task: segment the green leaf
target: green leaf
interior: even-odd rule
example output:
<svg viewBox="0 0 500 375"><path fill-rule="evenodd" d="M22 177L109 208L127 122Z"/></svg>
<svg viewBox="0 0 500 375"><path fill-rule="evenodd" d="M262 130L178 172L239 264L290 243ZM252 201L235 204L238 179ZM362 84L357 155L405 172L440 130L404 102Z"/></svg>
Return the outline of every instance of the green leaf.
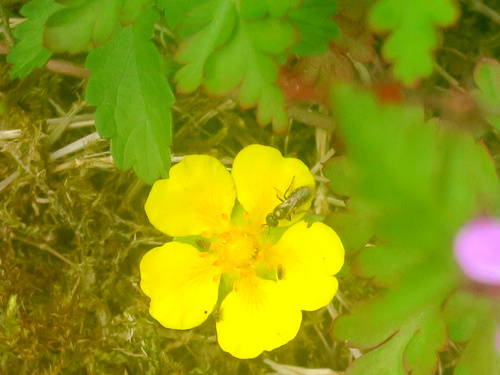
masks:
<svg viewBox="0 0 500 375"><path fill-rule="evenodd" d="M454 374L459 375L490 374L496 374L500 373L500 367L499 356L494 344L497 327L497 307L495 301L489 298L463 291L459 291L451 296L447 302L444 312L447 321L450 338L460 342L466 342L466 346L459 361Z"/></svg>
<svg viewBox="0 0 500 375"><path fill-rule="evenodd" d="M278 57L297 41L298 36L292 22L267 15L258 19L244 19L257 14L281 14L289 2L281 2L277 4L265 6L256 3L254 9L249 2L244 7L244 18L241 9L237 9L231 0L209 0L189 11L183 26L194 34L183 42L176 55L177 61L185 65L176 73L174 78L182 92L192 92L203 84L212 93L222 95L234 90L238 93L240 105L245 108L258 106L257 117L260 124L273 123L273 129L283 132L288 126L284 97L276 83L278 76Z"/></svg>
<svg viewBox="0 0 500 375"><path fill-rule="evenodd" d="M55 3L51 0L34 0L23 6L20 13L28 19L14 29L14 36L18 41L9 53L6 60L13 65L11 72L11 78L24 78L36 67L43 67L53 53L43 47L43 33L44 25L51 14L61 8L60 4Z"/></svg>
<svg viewBox="0 0 500 375"><path fill-rule="evenodd" d="M203 85L212 93L221 95L233 92L238 96L240 105L244 108L257 107L257 120L262 125L272 122L275 132L285 132L288 126L284 95L276 83L278 78L278 65L283 62L292 47L296 45L296 52L307 55L322 54L328 49L328 40L340 34L338 28L331 18L336 9L335 2L330 0L307 0L301 4L300 0L244 0L237 2L230 0L197 0L186 2L179 6L173 0L158 0L169 24L176 27L179 33L184 40L176 54L176 60L184 65L176 74L174 78L180 91L190 93Z"/></svg>
<svg viewBox="0 0 500 375"><path fill-rule="evenodd" d="M394 62L394 74L396 78L400 79L406 84L411 85L419 78L430 74L433 70L433 63L432 50L436 47L437 41L435 28L449 26L457 19L459 12L455 3L451 0L423 0L417 1L395 0L380 0L371 8L370 20L375 31L392 33L385 42L383 48L383 55L390 61Z"/></svg>
<svg viewBox="0 0 500 375"><path fill-rule="evenodd" d="M333 331L335 339L342 341L347 340L349 346L366 349L377 347L354 362L349 369L349 375L363 375L380 374L403 375L410 373L414 375L433 375L437 366L437 353L445 348L447 343L446 326L441 313L441 305L456 283L456 279L443 271L441 265L426 265L411 269L402 283L390 289L383 296L351 310L351 315L341 316L335 321Z"/></svg>
<svg viewBox="0 0 500 375"><path fill-rule="evenodd" d="M52 14L47 21L44 36L44 43L47 48L54 52L59 53L65 52L76 53L88 50L104 43L118 30L121 24L125 25L134 23L142 12L142 9L152 0L109 0L105 1L95 0L64 0L63 4L65 7Z"/></svg>
<svg viewBox="0 0 500 375"><path fill-rule="evenodd" d="M407 276L407 271L430 261L430 255L421 251L416 251L411 245L406 247L386 245L387 246L375 246L364 249L359 255L356 260L356 267L357 273L363 277L371 278L375 284L380 285L390 286L398 283Z"/></svg>
<svg viewBox="0 0 500 375"><path fill-rule="evenodd" d="M478 104L486 114L486 118L499 132L500 130L500 63L495 59L485 58L478 63L474 71L474 78L479 90L474 90L474 95Z"/></svg>
<svg viewBox="0 0 500 375"><path fill-rule="evenodd" d="M347 183L332 182L332 187L346 193L353 192L349 202L361 202L355 206L362 221L364 212L374 212L367 219L373 223L377 246L362 248L352 269L361 276L372 278L373 282L387 288L381 296L353 309L350 316L341 316L334 325L334 336L340 340L350 340L350 345L365 349L376 348L353 363L348 370L349 375L407 374L434 375L437 361L436 353L446 346L446 329L441 308L449 296L461 283L462 275L453 257L452 246L455 235L464 223L474 217L485 214L495 216L500 212L500 186L493 162L483 145L475 143L471 137L424 121L422 110L414 106L380 103L370 94L339 86L333 93L333 106L336 110L339 128L345 139L348 155L352 161L347 168L335 167L327 169L329 179L346 177ZM463 326L449 324L450 334L471 330ZM472 369L468 359L464 352L464 368ZM466 316L468 307L464 304L460 307L462 316ZM474 373L495 373L487 371Z"/></svg>
<svg viewBox="0 0 500 375"><path fill-rule="evenodd" d="M301 2L300 0L256 0L240 0L240 13L242 18L250 20L255 19L261 18L268 14L272 17L280 18L286 15L290 10L295 8L299 6Z"/></svg>
<svg viewBox="0 0 500 375"><path fill-rule="evenodd" d="M336 23L331 19L336 12L336 2L331 0L305 0L302 5L297 9L290 11L289 15L289 19L296 23L301 35L299 43L293 47L292 51L298 55L303 56L319 56L325 54L329 49L328 41L337 37L340 35L340 30Z"/></svg>
<svg viewBox="0 0 500 375"><path fill-rule="evenodd" d="M174 100L172 92L162 71L163 66L160 55L155 46L150 40L153 34L153 26L158 17L157 12L150 8L142 14L135 26L126 27L118 31L109 42L91 52L88 56L86 66L93 71L86 90L86 102L97 107L95 118L97 131L104 137L111 138L111 152L117 166L125 170L133 167L138 176L148 183L153 183L159 176L166 177L170 162L171 124L172 126L170 107Z"/></svg>
<svg viewBox="0 0 500 375"><path fill-rule="evenodd" d="M157 6L164 13L167 24L170 27L175 27L182 23L185 19L186 15L189 11L206 2L206 0L185 0L181 1L177 0L156 0Z"/></svg>
<svg viewBox="0 0 500 375"><path fill-rule="evenodd" d="M349 208L347 211L337 211L328 216L325 222L328 225L333 228L340 238L347 254L352 253L364 247L375 234L374 223L374 213L369 209L361 209L357 210Z"/></svg>
<svg viewBox="0 0 500 375"><path fill-rule="evenodd" d="M352 160L345 156L341 156L330 159L324 167L325 174L330 180L329 184L331 189L336 193L345 196L351 196L355 194L359 181L358 171L356 170L356 166Z"/></svg>
<svg viewBox="0 0 500 375"><path fill-rule="evenodd" d="M177 53L176 57L179 62L186 65L178 71L175 77L180 89L184 92L192 92L203 83L204 68L207 59L213 52L230 38L236 23L236 10L231 2L223 0L215 0L208 3L215 6L209 24L191 38L184 42Z"/></svg>
<svg viewBox="0 0 500 375"><path fill-rule="evenodd" d="M424 122L422 108L410 106L400 106L378 103L371 94L354 91L345 87L339 87L335 92L334 107L337 111L341 131L345 137L350 155L357 168L359 180L356 186L357 194L364 199L372 202L374 208L381 211L381 216L377 223L376 233L380 238L404 245L411 242L415 247L428 249L450 245L453 236L464 222L481 212L499 212L500 185L491 159L482 145L478 145L469 137L451 132Z"/></svg>

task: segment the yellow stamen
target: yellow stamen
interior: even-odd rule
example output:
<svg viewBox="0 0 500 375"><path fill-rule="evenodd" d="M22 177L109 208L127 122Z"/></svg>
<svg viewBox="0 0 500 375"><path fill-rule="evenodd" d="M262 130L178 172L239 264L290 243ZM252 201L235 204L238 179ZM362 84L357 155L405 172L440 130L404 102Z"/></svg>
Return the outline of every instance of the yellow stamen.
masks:
<svg viewBox="0 0 500 375"><path fill-rule="evenodd" d="M212 238L213 234L207 231L203 231L201 234L202 237L207 238L207 239Z"/></svg>
<svg viewBox="0 0 500 375"><path fill-rule="evenodd" d="M260 237L255 236L255 231L249 226L241 228L235 226L231 226L230 230L220 234L214 238L210 248L210 253L217 256L218 258L214 265L223 267L223 272L233 273L238 272L241 277L246 277L251 274L255 273L255 264L257 260L262 258L261 251L265 245L260 243Z"/></svg>

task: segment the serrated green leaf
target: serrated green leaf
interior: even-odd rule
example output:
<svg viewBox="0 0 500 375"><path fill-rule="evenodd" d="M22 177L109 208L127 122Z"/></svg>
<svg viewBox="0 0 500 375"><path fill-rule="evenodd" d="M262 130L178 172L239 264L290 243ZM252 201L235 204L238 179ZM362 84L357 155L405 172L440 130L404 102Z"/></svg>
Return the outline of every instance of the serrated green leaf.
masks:
<svg viewBox="0 0 500 375"><path fill-rule="evenodd" d="M156 0L157 6L164 13L167 25L171 27L175 27L185 20L186 15L189 11L206 2L208 0L185 0L181 1L177 0Z"/></svg>
<svg viewBox="0 0 500 375"><path fill-rule="evenodd" d="M497 60L486 58L488 59L482 59L476 66L474 72L474 78L479 90L474 90L474 95L478 104L482 108L486 115L487 120L500 131L500 64Z"/></svg>
<svg viewBox="0 0 500 375"><path fill-rule="evenodd" d="M348 210L336 212L327 217L325 223L334 229L340 238L347 254L357 251L364 247L375 234L374 230L373 219L366 211L358 212Z"/></svg>
<svg viewBox="0 0 500 375"><path fill-rule="evenodd" d="M65 7L52 14L47 21L43 39L46 47L54 52L60 53L64 52L75 53L89 50L106 42L119 28L121 23L126 24L130 24L136 21L143 9L152 0L109 0L105 1L95 0L66 0L64 3Z"/></svg>
<svg viewBox="0 0 500 375"><path fill-rule="evenodd" d="M359 182L359 178L355 163L349 158L345 156L341 156L330 159L324 167L324 172L326 176L330 180L329 185L330 187L335 193L346 196L351 196L355 194Z"/></svg>
<svg viewBox="0 0 500 375"><path fill-rule="evenodd" d="M380 105L369 93L357 93L347 88L336 90L336 100L333 105L337 110L342 125L342 130L348 141L348 145L352 152L352 158L356 164L362 163L362 179L379 181L375 186L362 185L360 193L365 194L372 199L404 202L411 201L427 201L430 187L429 176L432 170L432 161L433 135L433 130L429 128L423 128L423 110L418 107L410 106ZM427 184L426 189L421 190L422 182ZM401 163L402 158L409 164ZM394 182L389 184L385 181ZM363 107L363 111L358 110Z"/></svg>
<svg viewBox="0 0 500 375"><path fill-rule="evenodd" d="M351 365L349 369L349 375L387 374L394 375L405 375L409 374L418 375L430 375L434 374L438 364L437 352L443 349L446 342L446 332L445 327L442 321L434 311L428 309L420 314L416 320L407 322L401 326L399 331L385 343L379 347L362 356ZM429 331L432 331L434 335L428 335ZM427 339L431 336L431 340Z"/></svg>
<svg viewBox="0 0 500 375"><path fill-rule="evenodd" d="M357 167L359 179L356 189L358 195L373 203L375 209L380 208L386 213L377 224L376 233L383 238L388 235L394 241L401 243L422 243L435 233L433 226L433 216L429 217L428 211L432 209L431 191L435 144L433 128L423 128L423 112L419 107L379 105L371 95L366 93L356 93L347 89L338 89L334 106L337 110L341 130L346 138L350 155Z"/></svg>
<svg viewBox="0 0 500 375"><path fill-rule="evenodd" d="M378 102L371 94L358 92L341 86L335 90L333 106L338 114L338 124L359 179L355 187L354 202L359 199L378 212L374 222L376 235L382 245L361 249L353 269L359 274L387 287L382 296L354 309L350 316L340 317L335 324L334 331L335 337L341 340L349 339L354 347L377 348L353 363L348 374L434 374L437 354L445 345L443 318L439 310L452 291L460 285L462 275L452 255L453 240L460 227L471 218L484 213L494 215L499 212L500 186L493 162L483 146L474 142L469 136L452 132L433 123L425 123L422 113L418 108L401 105L397 106ZM451 324L449 319L448 326L452 335L467 331L467 325ZM465 357L464 368L471 369L470 361ZM479 368L491 368L478 364ZM407 326L414 327L406 332ZM347 182L347 190L352 189Z"/></svg>
<svg viewBox="0 0 500 375"><path fill-rule="evenodd" d="M466 342L466 346L455 370L455 375L496 374L500 372L499 356L494 345L494 338L497 328L497 308L493 299L479 295L475 295L469 292L459 291L449 298L444 309L444 315L447 321L449 334L451 339L461 342Z"/></svg>
<svg viewBox="0 0 500 375"><path fill-rule="evenodd" d="M429 260L429 254L422 251L417 251L411 246L406 247L384 246L375 246L364 249L359 255L356 260L356 267L357 273L363 277L372 278L374 283L378 285L387 286L394 285L400 282L406 275L407 271L415 267L423 264Z"/></svg>
<svg viewBox="0 0 500 375"><path fill-rule="evenodd" d="M215 50L215 49L228 40L231 35L236 24L236 10L231 2L224 0L215 0L208 3L213 6L213 13L205 16L210 21L206 27L189 39L181 46L176 55L177 62L185 64L175 75L175 79L178 83L181 90L188 93L192 92L203 83L204 70L206 61Z"/></svg>
<svg viewBox="0 0 500 375"><path fill-rule="evenodd" d="M347 203L346 210L335 211L328 216L325 223L334 229L339 236L345 248L346 254L352 253L361 249L375 236L375 222L379 214L372 205L356 197L351 197ZM329 174L325 169L325 175L331 178L332 174ZM372 277L372 274L367 277Z"/></svg>
<svg viewBox="0 0 500 375"><path fill-rule="evenodd" d="M97 107L95 118L97 131L104 137L111 138L111 152L117 166L122 169L133 167L138 176L148 183L153 183L159 176L166 177L170 165L171 121L170 107L174 98L163 73L161 57L155 46L150 40L153 34L153 26L158 17L156 10L148 9L142 15L135 26L123 28L107 43L91 52L88 56L86 66L93 71L86 90L86 102Z"/></svg>
<svg viewBox="0 0 500 375"><path fill-rule="evenodd" d="M454 375L496 374L500 373L500 361L498 352L493 343L497 326L495 318L489 317L488 321L483 319L477 327L463 352L455 369Z"/></svg>
<svg viewBox="0 0 500 375"><path fill-rule="evenodd" d="M239 11L231 0L211 0L189 11L186 22L188 29L192 23L202 28L183 43L176 55L177 61L185 65L176 73L174 78L182 92L192 92L204 83L208 90L216 94L223 94L235 89L239 91L240 106L246 108L258 105L257 118L262 125L272 122L275 130L280 131L286 130L288 124L283 93L276 84L278 73L277 57L296 42L297 36L295 29L289 21L268 16L258 20L252 21L243 19ZM263 7L268 11L273 7ZM203 8L204 12L200 12L198 8ZM202 19L210 21L204 24Z"/></svg>
<svg viewBox="0 0 500 375"><path fill-rule="evenodd" d="M33 0L28 3L21 9L20 13L28 19L14 29L14 36L18 41L7 56L7 61L12 64L11 75L12 78L24 78L36 67L43 67L53 53L43 47L43 33L44 25L51 14L61 8L61 5L53 2L53 0Z"/></svg>
<svg viewBox="0 0 500 375"><path fill-rule="evenodd" d="M240 13L242 18L249 20L253 20L264 17L267 13L272 17L280 18L286 15L290 10L295 8L299 6L301 0L266 0L262 1L248 0L240 0Z"/></svg>
<svg viewBox="0 0 500 375"><path fill-rule="evenodd" d="M403 245L410 243L419 248L433 248L451 245L453 235L463 223L481 211L497 212L500 198L500 186L492 162L482 145L477 145L468 137L442 129L438 130L435 125L425 124L421 109L409 106L398 106L379 103L369 93L358 93L346 88L338 88L333 106L337 109L340 128L346 138L348 149L360 175L357 193L380 209L383 214L377 224L376 234L382 238Z"/></svg>
<svg viewBox="0 0 500 375"><path fill-rule="evenodd" d="M381 297L352 310L351 315L341 316L334 323L334 337L338 340L347 340L349 345L366 349L378 346L378 348L359 358L349 368L349 375L391 374L395 375L411 373L415 375L433 375L437 365L437 353L446 347L446 328L441 312L441 305L456 283L456 276L446 272L441 264L418 266L409 271L406 278L396 287L391 288Z"/></svg>
<svg viewBox="0 0 500 375"><path fill-rule="evenodd" d="M305 0L299 8L290 11L289 17L297 26L301 34L301 38L298 44L293 47L292 51L300 56L319 56L325 54L329 49L328 41L337 37L340 35L340 29L332 18L336 11L336 2L331 0Z"/></svg>
<svg viewBox="0 0 500 375"><path fill-rule="evenodd" d="M383 45L383 54L388 60L394 62L394 74L396 78L400 79L406 84L411 85L419 78L429 75L433 70L433 62L432 51L436 46L437 40L435 28L449 26L458 18L458 9L452 0L426 0L416 1L396 0L379 0L371 9L370 20L375 30L381 32L392 32Z"/></svg>

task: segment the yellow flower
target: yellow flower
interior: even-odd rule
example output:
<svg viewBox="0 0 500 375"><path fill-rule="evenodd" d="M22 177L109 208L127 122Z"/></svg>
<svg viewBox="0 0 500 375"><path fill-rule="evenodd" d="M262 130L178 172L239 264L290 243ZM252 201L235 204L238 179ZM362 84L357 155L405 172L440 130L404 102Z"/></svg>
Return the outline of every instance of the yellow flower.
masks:
<svg viewBox="0 0 500 375"><path fill-rule="evenodd" d="M295 337L301 324L302 310L315 310L329 304L338 289L337 279L333 276L343 265L344 249L336 233L323 223L316 222L309 226L301 219L311 204L311 200L294 210L290 217L279 221L279 227L270 229L265 225L267 216L279 204L285 193L303 186L314 188L314 179L306 166L298 159L282 157L279 151L271 147L252 145L242 150L235 158L231 173L215 158L203 155L188 156L170 169L170 179L157 181L153 186L145 206L146 212L152 224L158 229L175 238L172 242L153 249L143 256L140 266L142 291L151 298L150 314L165 327L175 329L188 329L201 325L217 307L216 325L218 341L222 349L239 358L252 358L283 345Z"/></svg>

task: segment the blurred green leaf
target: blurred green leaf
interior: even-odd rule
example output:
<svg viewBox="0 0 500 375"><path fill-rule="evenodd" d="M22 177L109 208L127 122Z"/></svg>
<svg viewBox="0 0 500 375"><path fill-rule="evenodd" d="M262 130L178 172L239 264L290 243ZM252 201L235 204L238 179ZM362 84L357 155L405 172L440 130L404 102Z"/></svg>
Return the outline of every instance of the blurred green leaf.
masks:
<svg viewBox="0 0 500 375"><path fill-rule="evenodd" d="M375 226L374 221L378 214L372 205L356 196L357 188L359 185L359 178L356 166L352 160L345 156L332 158L324 167L324 172L326 177L330 180L329 185L332 190L336 193L345 196L352 196L347 202L345 210L340 209L335 211L328 216L325 222L334 229L341 239L347 254L352 253L364 247L375 234Z"/></svg>
<svg viewBox="0 0 500 375"><path fill-rule="evenodd" d="M325 223L334 229L339 236L343 244L347 254L352 253L364 247L375 234L375 226L374 221L377 215L370 205L366 205L354 198L348 202L347 210L343 210L335 211L327 217Z"/></svg>
<svg viewBox="0 0 500 375"><path fill-rule="evenodd" d="M290 22L269 16L253 21L243 19L233 3L227 0L210 0L189 12L186 22L201 28L182 44L176 55L176 59L184 65L175 76L179 89L184 92L192 92L203 83L211 93L223 94L235 89L239 89L239 102L245 108L257 105L258 109L257 118L262 125L272 122L275 130L282 131L286 129L288 124L283 93L275 83L278 77L278 68L277 57L296 42L298 36ZM198 8L203 8L201 13Z"/></svg>
<svg viewBox="0 0 500 375"><path fill-rule="evenodd" d="M170 164L171 127L172 123L170 108L174 100L172 92L162 71L163 67L160 55L155 46L150 40L153 34L153 26L158 17L157 11L150 9L144 12L136 25L123 28L107 43L91 52L87 59L86 67L93 71L86 90L86 101L91 105L97 106L95 117L97 129L102 137L111 138L111 150L114 161L118 167L125 170L133 167L138 176L148 183L153 183L159 176L166 177Z"/></svg>
<svg viewBox="0 0 500 375"><path fill-rule="evenodd" d="M433 70L433 63L432 50L436 47L437 41L435 28L449 26L457 19L459 12L456 4L451 0L423 0L417 1L395 0L378 0L371 10L370 19L375 31L382 32L392 32L383 45L383 54L388 60L394 62L394 74L396 78L400 79L406 84L411 85L419 78L430 74Z"/></svg>
<svg viewBox="0 0 500 375"><path fill-rule="evenodd" d="M356 190L359 180L358 172L356 170L356 166L351 159L345 156L341 156L330 159L324 166L324 173L330 179L329 185L332 190L339 195L348 196L355 195Z"/></svg>
<svg viewBox="0 0 500 375"><path fill-rule="evenodd" d="M289 18L297 25L301 35L299 43L293 47L292 51L300 56L319 56L325 54L329 49L328 41L337 37L340 35L340 30L336 23L331 19L335 15L337 7L335 1L329 0L305 0L301 6L297 9L292 10L289 14Z"/></svg>
<svg viewBox="0 0 500 375"><path fill-rule="evenodd" d="M459 286L462 276L454 259L451 249L455 234L467 220L485 213L495 215L499 212L500 187L493 163L483 145L475 143L468 135L437 127L435 123L425 123L421 109L413 106L381 104L369 93L356 91L346 87L338 87L333 94L340 132L344 135L348 153L353 163L348 169L356 173L345 173L341 167L330 167L327 171L333 187L347 193L352 190L350 202L364 202L357 210L375 213L367 220L373 224L378 246L361 249L353 268L360 276L372 278L373 282L388 288L381 296L353 309L351 315L339 317L334 326L334 337L340 340L349 340L352 346L363 348L376 348L352 364L349 374L434 374L437 361L436 353L446 346L446 329L441 308L452 291ZM345 186L335 181L343 175L348 176ZM352 184L349 180L351 175L357 175L357 184ZM467 312L467 304L459 304L459 311ZM490 316L487 325L495 321Z"/></svg>
<svg viewBox="0 0 500 375"><path fill-rule="evenodd" d="M482 145L476 143L468 136L451 132L443 128L438 129L432 124L425 124L422 111L419 107L381 104L369 93L356 92L346 87L340 87L335 91L333 104L337 111L341 130L345 137L349 154L356 166L359 181L356 187L356 194L373 204L374 208L381 210L381 218L377 220L376 233L382 239L403 245L411 242L414 247L432 249L449 245L454 234L465 221L482 212L494 213L499 211L500 185L491 159Z"/></svg>
<svg viewBox="0 0 500 375"><path fill-rule="evenodd" d="M11 50L7 56L7 61L12 64L11 75L12 78L24 78L36 67L43 67L53 53L43 47L43 31L45 23L51 14L61 8L60 4L55 3L51 0L33 0L24 5L20 13L28 19L15 28L14 33L14 37L18 41Z"/></svg>
<svg viewBox="0 0 500 375"><path fill-rule="evenodd" d="M402 282L388 289L382 296L352 309L351 314L339 317L334 324L334 338L341 341L347 340L349 346L365 349L378 347L355 361L349 368L349 375L389 374L396 375L410 373L415 375L434 374L437 364L437 352L444 349L446 345L446 326L441 313L442 302L454 287L456 282L456 277L449 273L438 263L411 268Z"/></svg>
<svg viewBox="0 0 500 375"><path fill-rule="evenodd" d="M181 1L177 0L156 0L157 6L164 13L167 24L171 27L174 27L180 24L185 18L187 12L192 9L206 2L206 0L185 0Z"/></svg>
<svg viewBox="0 0 500 375"><path fill-rule="evenodd" d="M64 7L51 15L47 21L43 38L45 46L52 51L57 53L68 52L72 54L88 50L104 43L118 30L121 24L128 25L136 22L143 9L152 0L109 0L105 1L95 0L66 0L61 2Z"/></svg>
<svg viewBox="0 0 500 375"><path fill-rule="evenodd" d="M429 255L424 252L416 250L412 246L404 247L396 247L395 246L375 246L365 249L359 255L356 262L356 270L362 277L371 278L375 284L388 286L396 284L406 277L407 271L415 267L423 264L429 260Z"/></svg>
<svg viewBox="0 0 500 375"><path fill-rule="evenodd" d="M176 27L179 33L184 40L176 54L176 60L183 65L174 78L180 91L190 93L203 85L211 92L219 96L234 91L239 99L239 104L244 108L257 107L257 120L262 126L271 122L275 131L284 132L288 127L288 118L285 111L285 99L281 90L276 84L278 77L278 67L293 47L296 53L310 55L324 53L328 48L328 40L340 34L338 28L331 18L336 9L335 2L330 0L308 0L302 3L297 0L268 1L264 0L234 2L230 0L210 0L186 2L180 8L173 1L163 0L160 3L168 22Z"/></svg>
<svg viewBox="0 0 500 375"><path fill-rule="evenodd" d="M301 4L301 0L277 0L273 1L253 0L240 0L240 12L242 18L250 20L259 18L264 17L267 13L272 17L280 18L284 16L292 9L297 8Z"/></svg>
<svg viewBox="0 0 500 375"><path fill-rule="evenodd" d="M454 373L456 375L491 374L496 374L500 373L500 358L494 344L496 330L498 329L497 322L497 307L495 301L487 297L473 294L469 292L460 291L452 295L447 302L444 312L447 321L450 338L456 341L467 343Z"/></svg>
<svg viewBox="0 0 500 375"><path fill-rule="evenodd" d="M500 131L500 63L496 60L488 58L483 58L476 66L474 73L474 78L479 90L474 90L474 95L480 107L485 111L487 120Z"/></svg>

